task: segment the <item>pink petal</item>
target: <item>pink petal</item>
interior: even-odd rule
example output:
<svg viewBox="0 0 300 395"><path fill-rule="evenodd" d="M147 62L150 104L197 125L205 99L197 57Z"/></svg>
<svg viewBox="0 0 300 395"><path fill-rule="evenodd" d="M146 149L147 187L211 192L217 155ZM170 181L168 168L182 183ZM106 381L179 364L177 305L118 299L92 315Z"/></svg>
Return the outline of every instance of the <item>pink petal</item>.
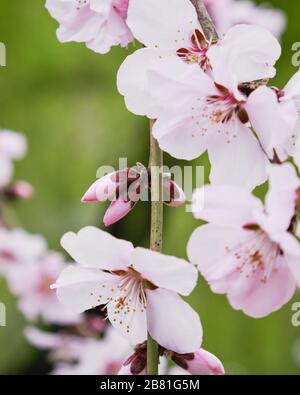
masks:
<svg viewBox="0 0 300 395"><path fill-rule="evenodd" d="M275 91L266 87L260 87L253 92L249 97L245 107L250 119L252 125L265 151L272 160L274 158L274 149L281 160L285 160L288 155L289 148L288 145L289 140L294 132L298 116L295 104L292 100L283 100L279 102Z"/></svg>
<svg viewBox="0 0 300 395"><path fill-rule="evenodd" d="M202 326L198 314L174 292L168 291L160 289L154 290L146 290L147 296L147 320L148 330L151 336L161 345L167 349L179 353L187 353L192 352L200 347L202 340Z"/></svg>
<svg viewBox="0 0 300 395"><path fill-rule="evenodd" d="M60 302L73 313L80 313L100 305L106 304L114 292L114 290L119 280L118 276L113 275L94 268L85 268L78 266L70 266L63 270L56 282L51 288L57 290L57 296Z"/></svg>
<svg viewBox="0 0 300 395"><path fill-rule="evenodd" d="M220 360L214 355L203 349L200 349L194 353L194 358L187 361L188 366L187 371L193 375L224 375L225 371L223 366Z"/></svg>
<svg viewBox="0 0 300 395"><path fill-rule="evenodd" d="M131 256L134 249L133 244L127 241L118 239L106 232L94 227L85 227L76 234L71 232L65 234L62 239L61 242L62 247L72 256L74 260L84 266L94 268L109 270L118 270L127 268L131 263Z"/></svg>
<svg viewBox="0 0 300 395"><path fill-rule="evenodd" d="M188 45L190 37L193 31L198 25L195 9L189 1L176 0L172 0L172 7L177 12L170 12L169 4L160 0L149 0L145 1L135 0L130 0L129 5L127 22L136 38L146 46L153 47L177 49L184 44ZM164 23L167 19L168 23Z"/></svg>
<svg viewBox="0 0 300 395"><path fill-rule="evenodd" d="M211 168L210 179L212 184L226 184L242 186L251 190L257 186L265 182L267 178L266 169L267 159L258 141L249 128L243 125L238 120L232 126L235 130L235 137L227 141L219 139L212 140L208 148L209 157L211 164Z"/></svg>
<svg viewBox="0 0 300 395"><path fill-rule="evenodd" d="M154 285L177 292L183 295L189 295L196 285L198 273L195 268L185 260L170 256L138 247L134 251L132 258L132 263L135 270L142 274L143 278L153 283Z"/></svg>
<svg viewBox="0 0 300 395"><path fill-rule="evenodd" d="M111 203L104 216L103 221L105 226L107 227L117 222L123 218L134 208L136 203L129 200L128 201L116 200Z"/></svg>
<svg viewBox="0 0 300 395"><path fill-rule="evenodd" d="M208 185L194 192L192 210L195 217L217 225L232 227L241 227L247 224L253 223L253 209L263 210L263 207L259 199L253 196L250 191L240 187L227 185Z"/></svg>
<svg viewBox="0 0 300 395"><path fill-rule="evenodd" d="M289 163L285 163L281 165L271 165L268 167L269 181L269 190L265 200L266 207L271 223L279 230L285 231L289 228L292 218L295 213L295 208L297 196L297 190L300 186L300 181L293 166Z"/></svg>

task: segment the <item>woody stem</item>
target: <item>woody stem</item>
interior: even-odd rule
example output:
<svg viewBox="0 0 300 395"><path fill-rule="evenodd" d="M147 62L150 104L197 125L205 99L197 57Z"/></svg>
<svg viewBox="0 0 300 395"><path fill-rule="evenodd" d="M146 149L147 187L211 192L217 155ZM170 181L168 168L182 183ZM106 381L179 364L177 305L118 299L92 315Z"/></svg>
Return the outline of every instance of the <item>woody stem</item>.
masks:
<svg viewBox="0 0 300 395"><path fill-rule="evenodd" d="M152 128L155 121L151 120L150 123L150 149L149 170L151 177L151 220L150 243L150 249L157 252L162 252L163 221L163 209L162 186L162 178L163 154L156 140L152 135ZM147 348L147 375L157 375L158 373L159 354L158 349L158 345L148 333Z"/></svg>
<svg viewBox="0 0 300 395"><path fill-rule="evenodd" d="M217 42L219 37L215 27L204 3L204 0L190 0L191 2L194 6L196 10L198 17L199 22L203 30L203 32L207 40L213 42Z"/></svg>

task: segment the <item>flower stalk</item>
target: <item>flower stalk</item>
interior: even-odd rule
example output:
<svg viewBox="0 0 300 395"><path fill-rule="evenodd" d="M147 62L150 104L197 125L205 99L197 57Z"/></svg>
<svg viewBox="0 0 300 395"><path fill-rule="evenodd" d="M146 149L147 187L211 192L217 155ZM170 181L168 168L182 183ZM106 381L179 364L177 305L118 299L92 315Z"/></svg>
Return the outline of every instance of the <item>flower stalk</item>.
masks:
<svg viewBox="0 0 300 395"><path fill-rule="evenodd" d="M163 221L163 203L162 174L161 170L163 165L163 154L156 139L152 135L152 128L155 121L150 119L150 149L149 170L151 177L151 219L150 242L150 249L157 252L162 252ZM147 375L158 375L159 351L158 344L153 340L149 333L148 335L147 346Z"/></svg>

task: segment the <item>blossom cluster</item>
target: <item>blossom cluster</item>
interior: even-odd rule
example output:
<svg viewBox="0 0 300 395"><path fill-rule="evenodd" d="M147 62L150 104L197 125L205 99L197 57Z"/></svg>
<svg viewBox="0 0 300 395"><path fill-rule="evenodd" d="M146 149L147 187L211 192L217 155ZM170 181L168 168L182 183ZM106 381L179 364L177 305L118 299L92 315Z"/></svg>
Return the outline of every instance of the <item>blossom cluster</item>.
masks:
<svg viewBox="0 0 300 395"><path fill-rule="evenodd" d="M57 33L60 41L81 41L96 52L105 53L114 44L125 45L134 38L144 46L127 57L118 71L117 86L129 111L153 120L152 134L161 149L177 159L194 160L207 151L210 162L210 186L204 187L205 203L202 207L203 189L194 193L193 212L196 217L209 223L192 233L187 249L190 262L134 246L130 242L118 239L92 226L63 236L62 245L76 263L64 269L53 286L61 303L74 313L81 313L100 305L104 307L111 324L137 348L125 365L138 374L145 368L145 342L148 333L170 357L181 366L188 367L198 351L202 341L202 326L197 314L180 296L188 296L197 284L197 267L214 292L226 294L232 307L256 318L265 316L278 309L290 300L300 283L300 255L298 218L300 206L299 179L293 164L284 162L293 157L298 165L300 152L299 124L300 72L296 73L284 87L273 87L268 81L276 75L276 64L281 54L281 46L278 40L284 28L285 18L280 12L266 7L257 8L249 1L242 2L205 0L221 38L207 37L193 3L188 0L174 0L170 2L130 0L122 3L124 13L119 11L121 2L107 1L105 7L96 1L71 1L62 9L60 0L48 0L48 10L61 23ZM84 195L82 202L113 200L104 217L104 224L109 225L124 217L135 205L136 201L129 195L128 190L138 193L149 186L147 170L124 169L97 180ZM173 191L173 198L165 200L175 206L184 202L184 192L167 178L164 188ZM264 204L252 194L253 189L269 180L269 189ZM109 35L103 28L110 25L116 13L127 35L127 43L121 38L119 22ZM223 17L224 9L229 10L227 19ZM173 204L175 194L179 204Z"/></svg>
<svg viewBox="0 0 300 395"><path fill-rule="evenodd" d="M279 309L291 299L300 284L300 181L299 177L300 155L299 119L300 107L300 71L296 73L284 87L275 87L268 82L276 75L276 64L281 54L281 46L278 40L285 24L285 17L278 11L264 7L258 8L249 2L205 0L221 38L208 37L190 0L163 1L159 0L46 0L46 7L59 24L57 35L61 42L76 41L99 53L106 53L115 45L125 46L135 39L144 45L125 59L118 72L117 86L130 112L153 120L152 134L161 150L178 159L194 160L207 151L210 162L210 184L194 192L193 210L194 217L208 222L193 232L186 249L189 261L133 245L95 227L85 227L77 233L67 232L60 243L75 263L66 263L59 253L49 252L44 240L18 229L0 228L0 271L6 276L12 290L19 298L19 307L28 319L42 318L47 322L74 329L51 334L30 327L25 334L36 347L50 350L57 362L54 372L58 374L147 374L147 339L149 335L158 344L161 374L224 374L224 368L219 359L202 348L203 329L199 316L182 297L189 296L197 285L199 271L214 293L226 294L232 307L254 318L261 318ZM112 201L103 219L106 227L123 218L133 209L144 189L153 188L150 170L139 164L134 168L127 168L106 175L94 183L83 196L82 202ZM11 162L24 154L25 146L20 139L12 150L6 140L17 137L4 131L0 138L0 162L5 170L2 183L5 187L11 176ZM162 202L175 207L185 202L184 193L167 174L162 174ZM263 202L254 195L253 190L268 180L269 189ZM167 358L177 364L176 370L169 370ZM230 11L225 19L223 6ZM110 325L103 324L104 317L110 321Z"/></svg>

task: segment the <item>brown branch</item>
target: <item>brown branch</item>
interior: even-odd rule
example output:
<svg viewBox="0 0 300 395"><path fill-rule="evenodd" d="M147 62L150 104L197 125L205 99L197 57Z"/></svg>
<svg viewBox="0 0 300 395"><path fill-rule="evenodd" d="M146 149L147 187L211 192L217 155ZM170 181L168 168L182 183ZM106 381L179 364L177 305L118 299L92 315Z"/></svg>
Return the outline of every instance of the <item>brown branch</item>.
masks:
<svg viewBox="0 0 300 395"><path fill-rule="evenodd" d="M203 30L203 32L207 40L213 43L217 42L219 37L215 27L205 5L203 0L190 0L191 2L194 6L196 10L198 17L198 19Z"/></svg>

